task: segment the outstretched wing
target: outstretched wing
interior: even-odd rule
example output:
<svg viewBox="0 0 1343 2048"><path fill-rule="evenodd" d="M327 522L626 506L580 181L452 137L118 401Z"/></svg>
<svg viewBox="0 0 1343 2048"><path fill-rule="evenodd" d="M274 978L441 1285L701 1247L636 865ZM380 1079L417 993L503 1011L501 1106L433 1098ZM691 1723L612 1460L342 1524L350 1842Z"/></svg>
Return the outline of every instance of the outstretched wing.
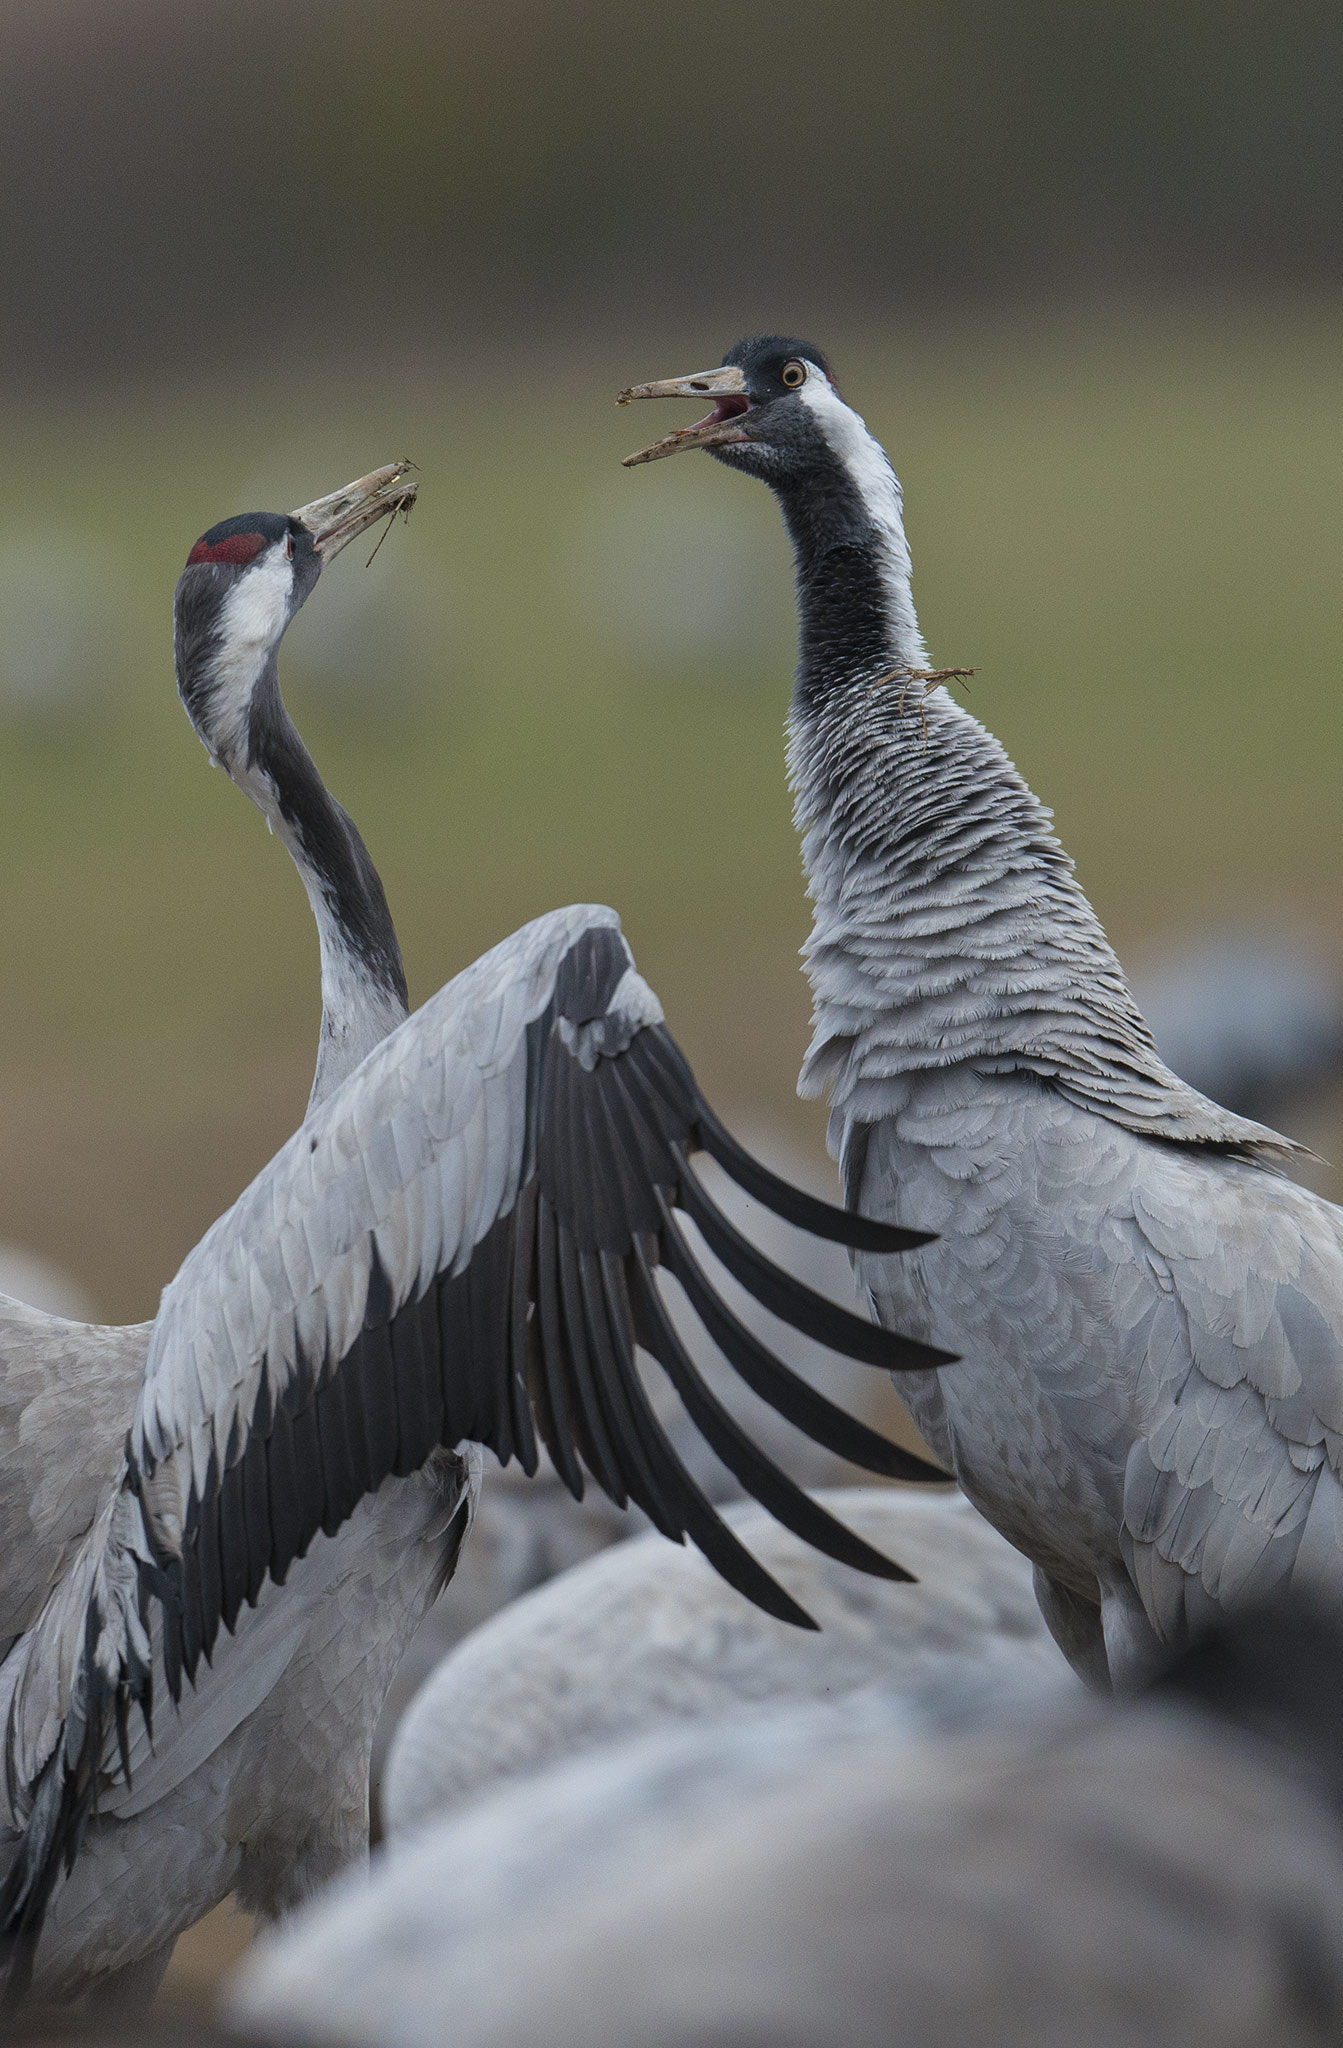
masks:
<svg viewBox="0 0 1343 2048"><path fill-rule="evenodd" d="M0 1899L11 1933L39 1921L58 1856L72 1856L101 1771L125 1769L128 1704L152 1711L156 1641L173 1698L243 1607L388 1476L414 1473L437 1447L471 1439L534 1470L538 1435L576 1496L588 1471L618 1504L635 1501L666 1536L692 1539L731 1584L781 1619L815 1625L722 1522L675 1455L644 1392L634 1355L641 1344L665 1369L695 1425L748 1491L797 1534L837 1558L884 1576L907 1576L818 1506L759 1451L703 1380L674 1329L655 1274L659 1265L676 1278L715 1344L753 1389L812 1438L865 1468L901 1478L946 1476L868 1429L781 1365L726 1305L682 1223L687 1216L716 1258L770 1311L840 1352L887 1370L929 1370L948 1356L867 1322L814 1294L756 1250L715 1207L689 1162L703 1148L754 1196L803 1228L865 1250L897 1253L926 1238L822 1204L780 1181L739 1147L706 1104L609 909L581 905L537 920L477 962L388 1038L304 1125L192 1253L162 1298L119 1492L21 1654L7 1742L12 1812L33 1817Z"/></svg>

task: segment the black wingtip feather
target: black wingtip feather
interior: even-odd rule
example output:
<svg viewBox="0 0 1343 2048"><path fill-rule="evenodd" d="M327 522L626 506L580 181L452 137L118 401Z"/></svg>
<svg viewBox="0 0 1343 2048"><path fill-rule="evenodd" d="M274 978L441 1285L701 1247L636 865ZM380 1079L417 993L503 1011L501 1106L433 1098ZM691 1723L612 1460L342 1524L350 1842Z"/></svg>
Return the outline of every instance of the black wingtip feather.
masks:
<svg viewBox="0 0 1343 2048"><path fill-rule="evenodd" d="M802 1606L768 1572L719 1517L659 1431L659 1447L677 1484L677 1506L686 1532L722 1577L765 1611L794 1626L815 1629L818 1625ZM635 1322L639 1341L656 1357L661 1340L660 1317L664 1314L650 1266L641 1245L636 1243L631 1269Z"/></svg>
<svg viewBox="0 0 1343 2048"><path fill-rule="evenodd" d="M654 1353L671 1380L689 1416L709 1446L750 1495L780 1523L821 1552L870 1575L910 1583L913 1575L841 1524L765 1456L702 1380L684 1347L650 1274L644 1298Z"/></svg>
<svg viewBox="0 0 1343 2048"><path fill-rule="evenodd" d="M954 1476L934 1463L894 1443L836 1405L773 1355L716 1295L694 1259L673 1211L667 1206L664 1251L666 1268L678 1281L716 1348L754 1393L810 1439L862 1469L910 1483L954 1485Z"/></svg>
<svg viewBox="0 0 1343 2048"><path fill-rule="evenodd" d="M707 1152L743 1190L787 1221L813 1235L861 1251L884 1255L905 1253L935 1241L935 1233L893 1225L825 1201L793 1186L756 1159L730 1132L698 1089L687 1063L664 1025L647 1030L647 1055L684 1090L692 1105L691 1130L696 1147Z"/></svg>
<svg viewBox="0 0 1343 2048"><path fill-rule="evenodd" d="M682 1174L675 1199L699 1228L711 1251L758 1301L780 1318L827 1347L859 1361L889 1371L925 1371L955 1362L955 1355L898 1334L834 1304L776 1266L731 1224L710 1198L681 1151Z"/></svg>
<svg viewBox="0 0 1343 2048"><path fill-rule="evenodd" d="M546 1412L552 1430L545 1440L558 1474L575 1499L582 1500L585 1489L583 1474L575 1456L572 1411L565 1379L559 1295L558 1256L554 1212L543 1194L538 1199L535 1264L539 1317L538 1352L546 1394L545 1410L538 1409L538 1417Z"/></svg>

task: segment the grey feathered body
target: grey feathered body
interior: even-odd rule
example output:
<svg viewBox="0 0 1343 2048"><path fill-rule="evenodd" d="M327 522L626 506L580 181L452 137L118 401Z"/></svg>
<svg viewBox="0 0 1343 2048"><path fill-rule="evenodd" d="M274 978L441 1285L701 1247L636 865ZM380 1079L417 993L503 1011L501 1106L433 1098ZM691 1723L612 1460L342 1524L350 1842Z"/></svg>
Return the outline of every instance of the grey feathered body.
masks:
<svg viewBox="0 0 1343 2048"><path fill-rule="evenodd" d="M247 1910L269 1917L287 1911L367 1851L369 1762L375 1724L403 1651L452 1568L479 1481L479 1460L443 1452L412 1477L388 1480L333 1537L319 1536L282 1588L266 1583L256 1609L243 1608L235 1635L220 1638L206 1683L160 1711L153 1753L143 1735L135 1746L132 1788L105 1799L69 1881L58 1890L44 1929L35 1982L40 1997L118 1996L124 1979L151 1996L178 1935L232 1892ZM76 1324L0 1298L0 1719L25 1675L23 1640L49 1606L80 1585L71 1568L115 1498L154 1327ZM0 1796L0 1873L13 1855L21 1819ZM73 1658L83 1623L73 1601L63 1641ZM45 1697L49 1713L60 1714L60 1686Z"/></svg>
<svg viewBox="0 0 1343 2048"><path fill-rule="evenodd" d="M766 480L778 495L796 559L801 651L790 727L790 771L815 922L806 951L816 1027L799 1087L833 1098L832 1139L852 1206L940 1233L909 1260L858 1259L882 1322L930 1337L962 1361L908 1393L915 1417L978 1507L1032 1559L1045 1618L1078 1670L1097 1684L1132 1681L1154 1654L1213 1611L1303 1580L1343 1594L1343 1212L1282 1178L1289 1141L1210 1102L1166 1068L1049 817L999 745L930 671L914 608L901 491L886 454L839 392L821 355L799 341L764 336L736 347L751 408L715 455Z"/></svg>
<svg viewBox="0 0 1343 2048"><path fill-rule="evenodd" d="M956 1488L842 1488L817 1496L916 1575L916 1583L879 1583L809 1549L753 1503L728 1510L730 1526L789 1583L821 1625L816 1634L791 1628L739 1600L695 1552L673 1552L654 1534L619 1544L511 1604L459 1644L426 1680L397 1730L381 1785L381 1811L390 1842L507 1781L530 1778L559 1761L665 1728L807 1699L832 1703L874 1687L901 1696L913 1718L939 1725L1018 1700L1079 1690L1040 1620L1027 1562L984 1521Z"/></svg>
<svg viewBox="0 0 1343 2048"><path fill-rule="evenodd" d="M928 1354L803 1291L790 1275L736 1249L688 1166L686 1147L709 1147L795 1218L876 1243L901 1240L776 1183L715 1126L609 909L580 905L548 913L481 958L373 1050L200 1241L162 1297L114 1480L34 1621L0 1666L4 1816L14 1848L2 1882L10 1932L33 1933L38 1993L62 1998L131 1970L142 1993L178 1932L232 1889L255 1911L281 1913L363 1850L372 1727L405 1646L453 1564L477 1497L482 1445L535 1468L537 1429L580 1489L575 1436L602 1466L611 1496L640 1502L666 1536L685 1535L779 1616L808 1618L694 1490L637 1387L635 1333L675 1375L688 1411L807 1540L885 1576L901 1572L722 1425L659 1313L647 1246L671 1259L706 1328L722 1329L772 1402L815 1436L895 1477L911 1460L731 1335L680 1238L666 1189L697 1218L727 1263L824 1339L880 1364L923 1371Z"/></svg>
<svg viewBox="0 0 1343 2048"><path fill-rule="evenodd" d="M74 1322L0 1295L0 1660L34 1619L93 1522L101 1496L117 1481L125 1432L132 1419L152 1325L106 1326Z"/></svg>
<svg viewBox="0 0 1343 2048"><path fill-rule="evenodd" d="M410 1840L394 1843L369 1882L344 1882L254 1953L232 1987L231 2018L251 2040L405 2048L665 2048L962 2048L1305 2048L1337 2043L1343 2011L1343 1839L1337 1822L1337 1736L1308 1693L1337 1679L1315 1644L1258 1702L1234 1667L1212 1711L1192 1688L1126 1706L1041 1701L950 1736L932 1737L897 1695L870 1690L827 1705L733 1714L608 1745L436 1816ZM1260 1639L1258 1665L1280 1678L1282 1643Z"/></svg>
<svg viewBox="0 0 1343 2048"><path fill-rule="evenodd" d="M221 1637L206 1684L159 1710L153 1754L143 1737L135 1746L132 1788L105 1799L70 1880L56 1893L44 1933L36 1982L41 1997L63 1999L98 1988L113 1992L122 1973L149 1962L151 1991L178 1935L232 1892L247 1910L269 1917L287 1911L367 1851L369 1762L375 1725L401 1656L452 1567L472 1500L479 1483L479 1461L441 1453L422 1474L387 1481L331 1539L320 1535L281 1588L268 1582L255 1609L243 1608L235 1635ZM5 1568L0 1590L0 1625L13 1645L33 1626L115 1492L153 1325L109 1327L68 1324L17 1303L0 1302L0 1510ZM23 1669L21 1647L0 1666L0 1720ZM0 1871L13 1853L15 1818L0 1799L11 1846L0 1845Z"/></svg>
<svg viewBox="0 0 1343 2048"><path fill-rule="evenodd" d="M442 1458L427 1472L386 1483L333 1538L319 1536L282 1588L267 1584L255 1609L244 1608L233 1636L221 1636L207 1682L184 1695L180 1711L162 1703L152 1751L143 1736L135 1745L132 1786L105 1797L70 1878L55 1894L43 1934L36 1983L40 1995L60 2000L115 1985L119 1976L147 1960L165 1964L178 1935L231 1893L247 1911L272 1919L294 1908L368 1851L368 1765L376 1719L406 1645L450 1570L460 1528L446 1536L469 1476L465 1459Z"/></svg>
<svg viewBox="0 0 1343 2048"><path fill-rule="evenodd" d="M907 1261L859 1261L882 1319L961 1353L963 1362L908 1392L915 1418L980 1509L1039 1567L1042 1605L1079 1669L1101 1678L1100 1615L1112 1674L1120 1678L1216 1609L1307 1577L1343 1592L1343 1213L1276 1172L1286 1141L1211 1104L1165 1068L1048 818L992 736L946 694L861 679L796 705L790 757L816 922L807 951L816 1027L800 1086L833 1093L832 1129L850 1198L862 1211L936 1230L940 1239Z"/></svg>

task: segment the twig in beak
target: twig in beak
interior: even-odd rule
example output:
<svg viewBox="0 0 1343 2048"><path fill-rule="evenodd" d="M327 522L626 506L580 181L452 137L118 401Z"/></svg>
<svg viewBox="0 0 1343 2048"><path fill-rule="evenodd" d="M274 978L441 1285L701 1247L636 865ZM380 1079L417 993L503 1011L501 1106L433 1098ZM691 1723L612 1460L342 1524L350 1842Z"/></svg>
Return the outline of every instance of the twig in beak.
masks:
<svg viewBox="0 0 1343 2048"><path fill-rule="evenodd" d="M413 489L408 495L388 507L386 522L375 546L366 562L366 569L370 567L395 522L396 517L400 513L406 521L415 502L415 494Z"/></svg>

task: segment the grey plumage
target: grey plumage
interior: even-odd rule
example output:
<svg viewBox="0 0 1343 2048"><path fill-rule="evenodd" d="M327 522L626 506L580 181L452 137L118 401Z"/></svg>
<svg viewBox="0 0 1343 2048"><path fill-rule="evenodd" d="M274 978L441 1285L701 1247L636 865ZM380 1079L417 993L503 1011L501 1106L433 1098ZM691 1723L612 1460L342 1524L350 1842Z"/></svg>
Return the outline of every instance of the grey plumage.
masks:
<svg viewBox="0 0 1343 2048"><path fill-rule="evenodd" d="M0 1656L33 1623L49 1593L63 1575L92 1522L99 1500L115 1478L145 1359L151 1325L103 1326L71 1321L0 1296Z"/></svg>
<svg viewBox="0 0 1343 2048"><path fill-rule="evenodd" d="M636 1506L621 1510L596 1488L576 1502L546 1456L530 1479L517 1465L485 1470L472 1533L450 1585L431 1610L401 1664L380 1721L372 1760L377 1785L395 1729L410 1699L455 1644L505 1605L609 1546L636 1538L651 1525ZM852 1484L853 1468L836 1453L802 1435L722 1365L702 1326L681 1297L668 1303L679 1334L702 1376L762 1450L809 1490ZM801 1233L752 1198L711 1161L704 1161L704 1179L722 1212L770 1257L816 1291L847 1307L859 1306L852 1265L843 1246ZM743 1322L787 1364L835 1401L852 1397L852 1370L764 1310L725 1273L721 1280ZM645 1381L648 1398L678 1457L709 1500L720 1503L744 1498L739 1480L716 1458L678 1403L671 1386L658 1375ZM819 1197L831 1191L832 1177L824 1166L788 1143L775 1128L749 1130L752 1153L783 1178ZM884 1387L870 1382L867 1397L895 1409Z"/></svg>
<svg viewBox="0 0 1343 2048"><path fill-rule="evenodd" d="M1128 988L1122 970L1052 828L1051 819L992 736L945 691L902 688L900 668L890 682L865 672L795 706L790 718L789 767L814 918L805 954L814 1000L814 1030L799 1089L806 1095L829 1091L841 1121L867 1121L875 1090L902 1076L971 1063L980 1074L1033 1074L1081 1110L1093 1111L1137 1134L1275 1159L1292 1150L1290 1141L1207 1100L1166 1068Z"/></svg>
<svg viewBox="0 0 1343 2048"><path fill-rule="evenodd" d="M1074 1689L1076 1682L1044 1629L1033 1594L1030 1565L982 1520L958 1491L847 1488L817 1497L885 1554L899 1556L918 1577L916 1585L876 1582L810 1550L751 1503L727 1512L729 1525L823 1626L820 1637L791 1629L739 1600L694 1554L671 1552L653 1536L622 1544L519 1600L465 1640L434 1672L410 1706L391 1747L381 1797L384 1827L392 1838L496 1786L619 1740L710 1718L735 1708L830 1700L875 1687L898 1695L915 1718L937 1725L1020 1694Z"/></svg>
<svg viewBox="0 0 1343 2048"><path fill-rule="evenodd" d="M393 1848L368 1882L342 1885L243 1967L230 2005L233 2021L263 2040L417 2048L442 2039L447 2013L456 2048L519 2048L542 2037L556 2048L875 2048L890 2041L941 2048L983 2039L1008 2048L1323 2048L1343 2026L1343 1835L1336 1712L1338 1651L1317 1628L1293 1645L1251 1634L1223 1662L1140 1702L1033 1711L939 1738L912 1728L891 1701L870 1694L826 1709L743 1716L625 1744L480 1799Z"/></svg>
<svg viewBox="0 0 1343 2048"><path fill-rule="evenodd" d="M1343 1591L1343 1215L1280 1177L1290 1141L1207 1100L1166 1068L1045 811L995 740L939 683L915 623L901 495L886 455L839 393L819 350L767 336L728 354L742 408L711 452L774 488L795 546L802 650L790 722L789 763L815 922L807 953L816 1024L800 1087L832 1094L831 1136L851 1205L886 1218L915 1213L941 1237L900 1269L859 1256L878 1313L962 1355L941 1386L909 1391L914 1418L980 1509L1037 1564L1042 1605L1063 1648L1092 1682L1132 1681L1157 1652L1218 1611L1296 1583Z"/></svg>
<svg viewBox="0 0 1343 2048"><path fill-rule="evenodd" d="M37 1743L49 1745L74 1673L91 1563L90 1539L112 1513L153 1325L101 1326L75 1322L0 1298L0 1700L13 1713L5 1753L12 1774L19 1716ZM348 955L337 910L313 868L301 830L285 814L272 749L249 734L248 705L259 680L267 694L270 734L282 742L289 782L306 757L279 700L274 654L289 620L317 580L322 560L370 522L414 497L402 484L403 464L375 474L285 519L263 514L215 528L192 552L193 562L226 534L269 543L252 557L188 567L179 585L175 615L179 691L211 753L276 828L294 858L315 910L323 963L323 1020L312 1100L320 1103L352 1069L361 1053L405 1015L404 990L390 987L387 962L400 960L387 919L378 972ZM219 1845L200 1841L201 1812L183 1817L166 1810L119 1837L101 1879L111 1903L106 1912L81 1872L63 1906L73 1933L48 1976L51 1989L93 1990L114 2002L132 1977L143 1997L151 1996L178 1930L223 1893L193 1890L189 1865L207 1863ZM128 1914L124 1898L138 1871L177 1877ZM16 1647L40 1623L59 1668L33 1666L33 1642ZM8 1794L10 1841L0 1859L12 1869L14 1824L25 1809L12 1778ZM263 602L235 603L258 556ZM312 1631L319 1668L324 1630L320 1619ZM374 1574L378 1597L386 1596L386 1569ZM359 1842L357 1813L341 1825Z"/></svg>
<svg viewBox="0 0 1343 2048"><path fill-rule="evenodd" d="M657 1357L696 1428L752 1494L809 1541L880 1576L906 1575L796 1487L717 1401L678 1339L654 1271L665 1263L735 1372L808 1435L888 1477L932 1472L793 1376L736 1320L681 1226L685 1214L747 1291L818 1340L869 1364L924 1371L941 1358L821 1299L732 1230L689 1162L701 1150L779 1214L824 1237L896 1251L922 1237L844 1214L789 1187L742 1150L705 1102L609 909L580 905L534 920L386 1035L405 1005L399 952L373 863L303 749L279 698L274 651L328 541L352 537L348 502L385 507L382 474L295 515L251 515L211 530L193 550L177 596L183 694L211 749L280 830L304 877L322 936L324 1029L313 1095L303 1127L196 1247L164 1294L116 1466L43 1605L0 1667L5 1732L3 1922L16 1982L34 1965L43 1994L63 1998L131 1971L143 1987L181 1930L232 1889L254 1912L283 1913L364 1849L372 1729L401 1652L455 1563L478 1493L481 1445L534 1470L540 1441L575 1494L588 1471L619 1506L635 1500L664 1535L693 1542L747 1596L804 1626L810 1618L738 1541L677 1459L641 1389L635 1344Z"/></svg>

